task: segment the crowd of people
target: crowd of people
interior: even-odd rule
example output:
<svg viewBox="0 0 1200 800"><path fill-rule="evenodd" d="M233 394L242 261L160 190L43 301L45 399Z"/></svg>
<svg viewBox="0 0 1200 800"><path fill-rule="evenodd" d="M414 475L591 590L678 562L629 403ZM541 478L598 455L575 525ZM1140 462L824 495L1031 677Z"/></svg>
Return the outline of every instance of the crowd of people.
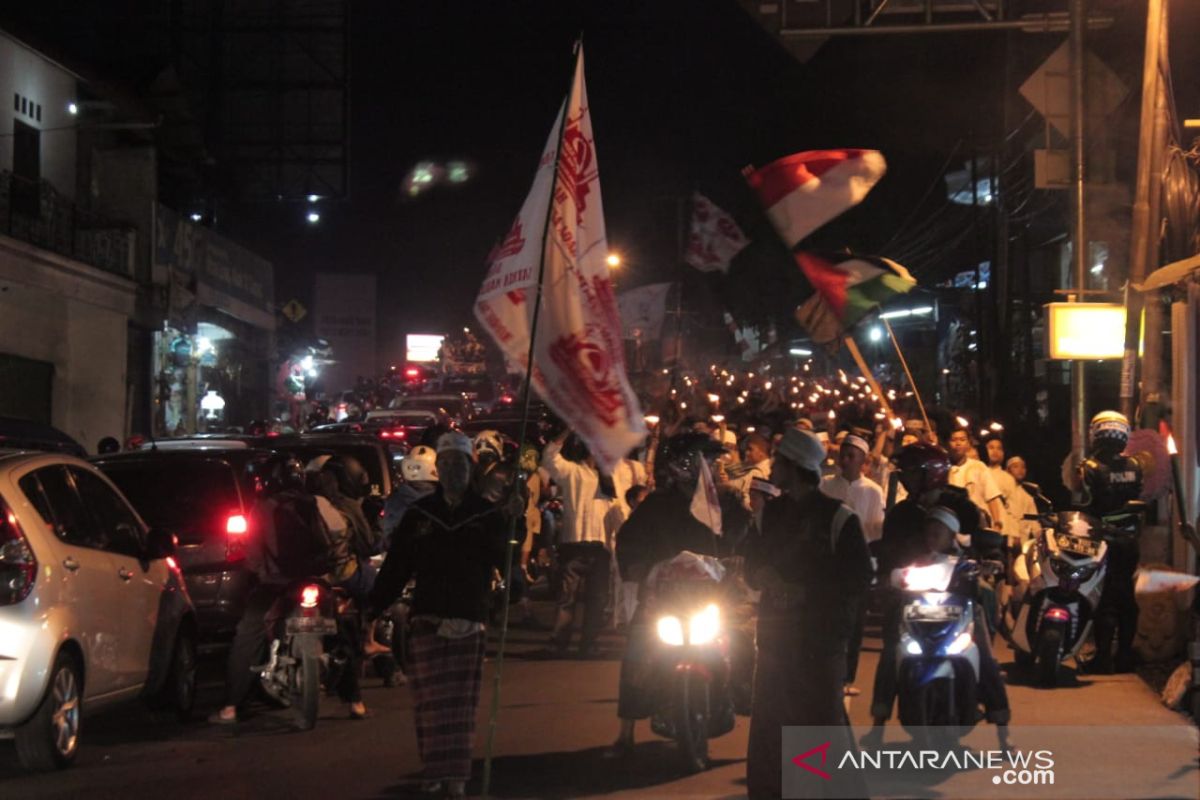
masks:
<svg viewBox="0 0 1200 800"><path fill-rule="evenodd" d="M497 599L506 592L521 613L516 623L537 627L524 590L549 566L556 613L541 658L592 657L602 630L614 628L626 634L618 701L619 733L605 757L621 759L633 749L636 723L654 712L644 676L654 639L645 585L655 566L684 553L735 558L757 600L756 660L748 767L750 797L779 797L781 724L847 726L843 696L854 694L869 589L876 573L969 545L970 533L990 528L1017 544L1039 530L1031 519L1037 487L1028 483L1023 459L1007 454L1000 423L972 426L961 416L942 428L931 422L909 392L875 389L864 377L739 372L713 367L704 375L681 375L646 401L649 438L610 472L600 470L584 442L567 430L519 451L499 433L487 429L473 438L438 425L402 461L402 480L379 520L362 520L355 496L356 472L345 460L309 465L281 461L271 493L255 513L260 536L249 562L261 578L230 655L227 704L212 720L233 723L248 688L250 663L266 639L265 613L284 580L299 573L322 574L356 598L369 618L386 610L408 587L411 591L409 664L425 790L461 797L468 780L486 637ZM877 726L889 719L895 695L896 603L885 604L883 665L877 672L871 707ZM987 642L982 634L981 696L990 721L1006 726L1009 715L1003 681ZM720 524L695 513L696 488L711 479L718 499ZM354 719L367 715L354 677L338 688ZM313 529L328 546L320 558L296 554ZM365 656L376 647L368 624L359 643ZM994 605L977 628L993 629ZM387 552L377 576L369 558Z"/></svg>

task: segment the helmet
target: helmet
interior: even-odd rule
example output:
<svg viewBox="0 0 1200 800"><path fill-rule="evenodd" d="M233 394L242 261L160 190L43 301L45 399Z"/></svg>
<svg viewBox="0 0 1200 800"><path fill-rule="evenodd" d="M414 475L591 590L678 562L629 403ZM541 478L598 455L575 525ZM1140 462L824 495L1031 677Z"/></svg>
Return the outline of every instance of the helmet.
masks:
<svg viewBox="0 0 1200 800"><path fill-rule="evenodd" d="M401 463L401 472L404 479L409 482L418 481L437 481L436 453L433 448L423 445L419 445L410 451Z"/></svg>
<svg viewBox="0 0 1200 800"><path fill-rule="evenodd" d="M339 492L352 499L361 499L369 494L370 479L366 470L358 459L348 455L337 455L327 460L322 469L333 474L337 481Z"/></svg>
<svg viewBox="0 0 1200 800"><path fill-rule="evenodd" d="M1097 414L1092 418L1089 431L1089 438L1093 449L1109 451L1115 454L1120 453L1127 445L1131 430L1128 420L1123 414L1112 410L1106 410Z"/></svg>
<svg viewBox="0 0 1200 800"><path fill-rule="evenodd" d="M655 476L656 484L664 488L673 488L686 493L694 491L700 472L700 459L713 460L725 454L725 448L706 434L693 432L675 434L666 440L659 446L655 462Z"/></svg>
<svg viewBox="0 0 1200 800"><path fill-rule="evenodd" d="M921 483L915 489L916 493L944 487L948 482L951 463L948 453L940 447L926 443L919 442L904 447L893 459L897 469L901 474L920 475ZM910 493L914 492L914 488L909 488Z"/></svg>
<svg viewBox="0 0 1200 800"><path fill-rule="evenodd" d="M490 452L494 454L497 459L502 458L504 449L503 442L501 435L497 430L484 430L477 434L473 441L473 445L477 458L482 457L485 453Z"/></svg>
<svg viewBox="0 0 1200 800"><path fill-rule="evenodd" d="M268 494L273 494L284 491L304 491L306 487L306 477L304 464L297 458L291 455L287 455L274 462L267 485Z"/></svg>

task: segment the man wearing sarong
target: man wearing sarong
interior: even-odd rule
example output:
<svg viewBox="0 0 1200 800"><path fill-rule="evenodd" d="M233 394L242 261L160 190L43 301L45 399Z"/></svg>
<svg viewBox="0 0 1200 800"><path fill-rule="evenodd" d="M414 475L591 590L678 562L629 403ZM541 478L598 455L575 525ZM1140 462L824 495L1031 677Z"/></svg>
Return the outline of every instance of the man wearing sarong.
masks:
<svg viewBox="0 0 1200 800"><path fill-rule="evenodd" d="M441 792L448 797L462 797L470 777L472 748L480 692L485 645L485 630L493 571L503 568L508 520L502 507L488 501L471 488L473 449L470 439L457 432L442 434L437 443L438 486L433 493L414 502L394 532L392 545L371 593L371 605L378 614L391 605L412 578L415 582L410 619L410 684L414 696L416 728L424 791Z"/></svg>

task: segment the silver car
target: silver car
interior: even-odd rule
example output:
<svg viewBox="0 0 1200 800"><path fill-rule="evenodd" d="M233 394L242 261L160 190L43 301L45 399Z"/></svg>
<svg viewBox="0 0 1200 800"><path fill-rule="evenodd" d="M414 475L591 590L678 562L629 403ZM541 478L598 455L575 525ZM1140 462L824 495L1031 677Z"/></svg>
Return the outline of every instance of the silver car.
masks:
<svg viewBox="0 0 1200 800"><path fill-rule="evenodd" d="M20 762L28 768L44 770L66 767L76 758L85 713L122 700L140 698L171 705L184 717L191 711L195 693L195 615L179 570L173 559L174 537L165 531L150 530L108 479L85 461L66 455L0 450L0 738L14 738Z"/></svg>

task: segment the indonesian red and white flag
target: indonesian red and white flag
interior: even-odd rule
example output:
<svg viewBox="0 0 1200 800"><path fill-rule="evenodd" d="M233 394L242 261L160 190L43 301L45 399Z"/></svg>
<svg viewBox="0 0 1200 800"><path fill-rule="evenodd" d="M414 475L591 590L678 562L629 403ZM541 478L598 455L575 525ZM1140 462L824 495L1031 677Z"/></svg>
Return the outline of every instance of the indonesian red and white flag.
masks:
<svg viewBox="0 0 1200 800"><path fill-rule="evenodd" d="M795 245L818 228L862 201L886 172L886 163L881 153L874 150L844 149L821 151L807 151L787 156L746 175L747 182L757 193L773 224L789 248Z"/></svg>
<svg viewBox="0 0 1200 800"><path fill-rule="evenodd" d="M750 243L732 217L698 192L694 192L692 199L693 210L687 247L684 258L686 263L703 272L720 271L728 274L731 260Z"/></svg>
<svg viewBox="0 0 1200 800"><path fill-rule="evenodd" d="M490 254L489 268L475 304L475 315L510 361L525 369L540 266L544 258L541 311L532 356L532 388L586 442L599 467L607 473L646 436L645 422L635 394L626 375L621 324L606 262L607 248L595 149L584 78L583 46L579 46L573 86L547 141L531 191L507 236Z"/></svg>

